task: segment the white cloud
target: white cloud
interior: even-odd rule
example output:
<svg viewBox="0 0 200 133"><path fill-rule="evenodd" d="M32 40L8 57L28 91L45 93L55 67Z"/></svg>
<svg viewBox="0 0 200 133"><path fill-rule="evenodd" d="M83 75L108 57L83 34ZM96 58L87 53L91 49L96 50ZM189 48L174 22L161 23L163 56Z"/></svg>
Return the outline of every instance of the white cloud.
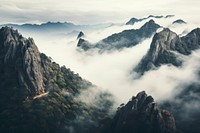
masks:
<svg viewBox="0 0 200 133"><path fill-rule="evenodd" d="M198 62L200 61L199 51L195 52L195 53L188 57L184 57L186 62L182 68L178 68L171 66L163 66L157 70L146 73L141 79L137 80L133 80L131 74L130 76L130 71L137 65L141 58L145 55L149 48L152 38L144 40L141 44L131 48L127 48L121 51L115 51L107 53L99 54L95 51L86 53L81 53L77 51L77 44L76 37L72 38L64 37L66 38L61 37L49 39L48 34L46 38L40 35L36 35L28 33L33 37L41 52L43 52L52 58L61 65L65 65L77 73L84 78L90 81L96 85L102 88L111 92L117 97L119 98L121 102L125 102L134 95L140 91L145 90L150 94L157 100L163 100L170 97L179 92L181 87L188 83L193 81L196 77L195 72L199 66ZM137 23L137 24L133 26L114 26L94 32L86 34L90 40L91 37L94 43L95 42L104 37L110 34L121 31L125 29L138 28L146 22ZM155 19L156 22L167 27L169 27L180 35L183 31L187 30L187 32L191 31L195 26L190 24L182 25L171 25L172 21L178 18L171 18L167 19Z"/></svg>
<svg viewBox="0 0 200 133"><path fill-rule="evenodd" d="M50 21L71 21L77 23L95 23L104 22L111 21L109 22L118 21L123 21L133 16L140 17L151 14L157 14L155 15L166 14L170 14L183 15L187 14L188 17L194 14L200 18L199 14L199 9L200 1L196 0L189 1L185 0L170 0L166 1L154 0L121 0L86 0L82 1L78 0L36 0L32 1L22 0L0 0L1 4L0 9L0 15L5 17L0 19L1 23L4 22L14 22L19 23L41 21L39 22Z"/></svg>
<svg viewBox="0 0 200 133"><path fill-rule="evenodd" d="M34 39L40 50L53 58L57 62L62 65L65 65L81 75L84 78L103 88L110 90L114 94L125 103L131 96L142 90L146 90L150 94L151 94L157 99L164 99L170 97L172 93L175 94L175 89L178 88L188 82L192 82L196 78L195 72L199 64L196 64L200 59L198 55L199 51L198 51L187 58L184 67L180 68L176 68L171 66L163 66L157 70L146 73L140 80L132 80L130 73L129 73L145 54L150 46L151 39L144 40L142 43L132 48L114 52L101 54L88 54L77 52L77 50L75 38L45 38L40 35L33 35ZM72 1L66 0L55 1L51 0L47 1L43 0L30 1L18 0L0 0L2 4L0 7L1 22L21 22L21 23L37 21L37 22L44 21L68 21L68 20L79 23L87 23L91 22L96 23L119 20L125 22L131 17L138 16L142 17L151 14L165 15L168 14L180 14L176 17L167 19L155 19L155 21L163 26L168 27L179 34L181 34L185 31L188 32L196 27L195 23L199 24L199 20L200 16L196 13L200 10L196 8L200 3L196 0L192 2L188 2L184 0L170 0L166 2L155 0L151 0L147 2L143 0L139 1L127 0L119 1L114 0L100 1L94 0L80 1L76 0ZM89 41L95 42L113 33L119 32L125 29L138 28L149 20L147 20L132 26L114 26L87 34ZM179 18L179 16L189 23L188 25L171 25L172 21ZM191 80L187 80L189 76ZM187 9L188 12L183 11Z"/></svg>

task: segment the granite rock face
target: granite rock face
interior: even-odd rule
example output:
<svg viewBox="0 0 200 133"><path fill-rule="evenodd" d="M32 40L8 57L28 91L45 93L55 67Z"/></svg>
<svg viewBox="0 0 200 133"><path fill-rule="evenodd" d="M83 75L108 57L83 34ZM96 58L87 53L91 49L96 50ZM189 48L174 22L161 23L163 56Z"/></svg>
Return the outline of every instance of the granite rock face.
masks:
<svg viewBox="0 0 200 133"><path fill-rule="evenodd" d="M169 111L161 109L158 106L154 101L152 97L147 95L143 90L142 92L138 93L136 97L133 96L131 100L125 105L121 105L121 107L119 107L117 112L113 120L111 126L107 129L109 129L108 132L117 133L175 133L177 132L175 122L173 115Z"/></svg>
<svg viewBox="0 0 200 133"><path fill-rule="evenodd" d="M149 69L154 69L157 67L161 66L163 64L171 64L175 66L181 66L182 62L182 61L179 57L182 55L189 55L194 50L199 49L200 43L200 29L198 28L197 28L193 30L185 36L181 37L180 37L175 33L170 30L171 29L165 28L164 30L160 32L155 34L154 36L148 52L143 58L139 64L134 70L135 71L142 75L146 71L151 70Z"/></svg>
<svg viewBox="0 0 200 133"><path fill-rule="evenodd" d="M30 96L34 96L45 92L43 80L42 71L40 64L41 63L40 54L37 47L34 42L32 38L26 39L16 31L12 29L7 27L4 27L0 29L0 60L1 64L0 68L2 73L1 76L5 75L4 76L4 78L9 78L9 74L13 74L17 78L17 82L21 83L20 84L20 87L25 91L27 91Z"/></svg>

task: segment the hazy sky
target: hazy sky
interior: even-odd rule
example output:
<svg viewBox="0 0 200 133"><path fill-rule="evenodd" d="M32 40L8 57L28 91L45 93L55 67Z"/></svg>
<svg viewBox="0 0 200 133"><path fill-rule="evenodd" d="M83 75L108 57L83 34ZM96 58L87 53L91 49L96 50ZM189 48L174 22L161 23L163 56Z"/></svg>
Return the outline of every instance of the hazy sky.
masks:
<svg viewBox="0 0 200 133"><path fill-rule="evenodd" d="M118 22L126 20L132 17L141 17L146 16L150 14L157 15L161 15L172 14L181 15L183 14L188 16L192 15L199 16L199 11L200 0L169 0L165 1L157 0L36 0L32 1L26 0L0 0L0 23L23 23L28 22L33 23L37 23L49 21L68 21L73 22L79 24L109 22Z"/></svg>

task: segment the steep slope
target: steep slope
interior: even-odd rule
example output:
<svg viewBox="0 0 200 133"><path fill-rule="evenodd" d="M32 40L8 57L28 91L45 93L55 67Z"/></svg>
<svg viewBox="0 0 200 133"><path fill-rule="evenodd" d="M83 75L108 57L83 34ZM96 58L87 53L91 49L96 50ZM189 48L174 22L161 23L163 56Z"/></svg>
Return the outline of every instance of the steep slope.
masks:
<svg viewBox="0 0 200 133"><path fill-rule="evenodd" d="M95 89L96 87L89 82L83 79L77 74L63 66L61 67L44 54L40 54L32 38L27 39L11 28L7 27L0 28L0 132L5 133L55 133L72 132L76 133L85 132L92 132L101 120L110 116L110 110L114 101L110 100L111 95L104 92L99 92ZM90 104L83 100L81 97L83 91L89 92L94 89L98 92L93 94L95 98Z"/></svg>
<svg viewBox="0 0 200 133"><path fill-rule="evenodd" d="M15 31L7 27L0 29L0 59L1 65L0 67L1 77L5 79L12 79L14 84L15 83L19 83L17 86L21 88L21 92L26 93L26 95L32 96L43 93L44 91L44 85L42 77L42 69L40 65L37 65L41 63L40 54L37 48L34 43L33 39L30 38L28 39L23 38L22 36ZM18 78L17 79L13 78L13 74L14 75ZM4 88L4 84L1 84L1 88Z"/></svg>
<svg viewBox="0 0 200 133"><path fill-rule="evenodd" d="M139 64L134 70L135 71L141 74L144 74L144 72L155 68L160 66L163 64L171 64L176 66L180 66L182 63L181 59L179 57L182 55L187 55L191 54L192 51L199 48L200 44L200 29L198 28L193 30L185 36L181 37L180 37L175 33L171 31L167 28L164 29L164 30L160 32L155 34L154 36L148 52L143 58Z"/></svg>
<svg viewBox="0 0 200 133"><path fill-rule="evenodd" d="M125 105L122 104L121 107L119 107L117 112L115 116L111 121L109 126L106 125L104 131L106 133L173 133L177 132L175 121L173 116L169 111L160 109L154 101L154 99L150 96L148 96L144 91L139 93L138 93L136 97L133 96L131 100Z"/></svg>
<svg viewBox="0 0 200 133"><path fill-rule="evenodd" d="M92 44L85 40L79 40L78 44L77 46L85 50L89 50L89 49L96 48L102 51L107 50L119 50L123 48L130 47L134 46L140 42L145 38L148 38L152 36L160 26L157 24L152 20L150 20L150 21L146 23L139 29L137 29L125 30L119 33L112 34L112 35L100 41L95 44ZM85 49L86 47L87 49Z"/></svg>

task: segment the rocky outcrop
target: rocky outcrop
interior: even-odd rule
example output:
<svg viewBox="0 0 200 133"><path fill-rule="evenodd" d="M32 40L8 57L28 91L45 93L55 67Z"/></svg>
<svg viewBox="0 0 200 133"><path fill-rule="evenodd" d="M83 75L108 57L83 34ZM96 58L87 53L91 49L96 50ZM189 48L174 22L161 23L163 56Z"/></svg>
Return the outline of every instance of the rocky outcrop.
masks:
<svg viewBox="0 0 200 133"><path fill-rule="evenodd" d="M148 52L143 58L139 64L134 70L135 71L142 75L146 71L151 70L149 69L154 69L157 67L161 66L163 64L171 64L175 66L179 66L182 64L182 60L179 58L181 54L182 55L187 55L191 54L192 50L198 49L200 45L200 29L198 28L193 30L188 34L186 36L180 37L175 33L171 31L167 28L164 29L164 30L160 32L155 34L154 36Z"/></svg>
<svg viewBox="0 0 200 133"><path fill-rule="evenodd" d="M9 78L10 74L11 75L17 79L17 81L24 92L26 91L29 95L30 96L34 96L42 93L45 91L44 86L43 80L42 71L40 64L41 63L40 54L32 38L27 39L23 37L16 31L8 27L4 27L0 29L0 60L1 64L0 68L2 73L1 72L1 76L4 76L4 78Z"/></svg>
<svg viewBox="0 0 200 133"><path fill-rule="evenodd" d="M142 92L138 93L136 97L133 96L131 100L125 105L120 106L113 120L109 131L113 133L175 133L176 131L176 127L174 118L171 112L159 108L152 97L147 95L143 90Z"/></svg>
<svg viewBox="0 0 200 133"><path fill-rule="evenodd" d="M96 43L91 45L88 41L81 39L79 39L78 46L84 49L85 50L86 48L86 50L94 48L101 50L99 51L112 50L120 50L124 48L131 47L136 45L140 42L145 38L148 38L152 36L160 26L157 24L152 20L150 20L150 21L146 23L139 29L137 29L125 30L119 33L112 34L112 35Z"/></svg>
<svg viewBox="0 0 200 133"><path fill-rule="evenodd" d="M81 31L80 31L77 37L77 39L79 39L83 37L84 37L84 33Z"/></svg>
<svg viewBox="0 0 200 133"><path fill-rule="evenodd" d="M77 47L79 47L84 50L86 51L90 49L91 47L92 49L92 47L91 43L87 41L84 39L80 38L78 42Z"/></svg>

